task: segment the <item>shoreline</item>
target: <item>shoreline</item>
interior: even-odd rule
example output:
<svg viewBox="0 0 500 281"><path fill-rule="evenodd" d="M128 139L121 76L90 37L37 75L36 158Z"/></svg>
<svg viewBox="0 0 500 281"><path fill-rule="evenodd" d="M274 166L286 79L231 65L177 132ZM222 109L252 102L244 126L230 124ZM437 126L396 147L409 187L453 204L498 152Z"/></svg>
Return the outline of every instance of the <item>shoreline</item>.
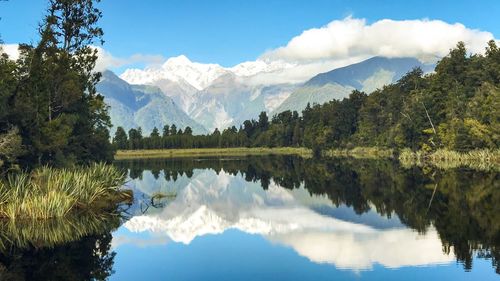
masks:
<svg viewBox="0 0 500 281"><path fill-rule="evenodd" d="M403 167L420 166L432 166L442 169L465 167L476 169L491 169L500 170L500 150L473 150L465 152L461 152L441 149L433 152L413 151L407 148L399 150L377 147L356 147L351 149L327 149L322 152L322 156L328 158L346 158L361 159L384 160L397 160ZM281 147L277 148L259 147L238 147L234 148L201 148L179 149L155 149L133 150L118 150L115 156L115 160L166 158L200 157L235 156L295 155L306 158L311 158L313 154L312 150L304 147Z"/></svg>

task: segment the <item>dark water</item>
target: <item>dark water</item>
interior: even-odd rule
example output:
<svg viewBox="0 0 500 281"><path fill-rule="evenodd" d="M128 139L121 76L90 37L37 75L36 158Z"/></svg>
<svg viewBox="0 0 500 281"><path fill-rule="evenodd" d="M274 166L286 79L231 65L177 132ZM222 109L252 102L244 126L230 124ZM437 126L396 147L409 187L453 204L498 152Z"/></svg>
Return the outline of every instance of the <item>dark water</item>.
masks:
<svg viewBox="0 0 500 281"><path fill-rule="evenodd" d="M393 162L360 160L320 160L291 157L250 157L244 158L125 161L115 163L129 172L128 186L134 190L135 202L129 206L122 206L117 215L70 218L63 221L27 224L7 223L0 226L0 276L5 280L311 280L500 280L500 189L498 172L460 169L443 171L430 168L404 168Z"/></svg>

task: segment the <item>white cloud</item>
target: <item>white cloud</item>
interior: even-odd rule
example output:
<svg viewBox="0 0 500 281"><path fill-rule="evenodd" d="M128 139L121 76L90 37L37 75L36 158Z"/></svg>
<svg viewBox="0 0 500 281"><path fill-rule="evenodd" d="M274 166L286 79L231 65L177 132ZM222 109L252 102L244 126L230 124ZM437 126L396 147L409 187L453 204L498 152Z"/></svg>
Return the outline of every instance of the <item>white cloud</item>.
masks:
<svg viewBox="0 0 500 281"><path fill-rule="evenodd" d="M293 66L287 66L282 69L270 72L263 72L253 76L248 79L247 82L254 85L259 85L291 83L300 83L305 81L317 74L321 73L362 61L369 58L369 56L355 56L351 57L338 59L329 59L306 62L297 62L293 63ZM287 64L291 65L291 63Z"/></svg>
<svg viewBox="0 0 500 281"><path fill-rule="evenodd" d="M95 69L97 71L102 71L108 69L116 68L139 63L147 65L158 65L164 62L165 58L160 55L147 55L138 53L125 58L112 56L112 54L101 47L95 47L98 51L98 58Z"/></svg>
<svg viewBox="0 0 500 281"><path fill-rule="evenodd" d="M452 24L437 20L422 19L418 20L404 20L400 21L387 19L380 20L371 24L367 24L366 20L348 17L341 20L335 20L323 27L310 29L291 39L285 46L267 52L261 57L273 60L278 59L303 63L308 63L320 60L338 60L359 57L383 56L388 57L416 57L425 62L434 61L438 58L445 56L459 41L464 41L469 51L476 53L482 53L487 41L494 39L493 33L468 28L459 23Z"/></svg>
<svg viewBox="0 0 500 281"><path fill-rule="evenodd" d="M94 46L98 51L98 58L95 69L97 71L101 71L112 68L116 68L129 65L136 64L154 65L163 63L166 59L160 55L154 55L134 54L128 57L122 58L113 56L112 54L101 47ZM19 58L19 53L18 48L19 44L0 44L1 52L6 53L11 59L16 60Z"/></svg>

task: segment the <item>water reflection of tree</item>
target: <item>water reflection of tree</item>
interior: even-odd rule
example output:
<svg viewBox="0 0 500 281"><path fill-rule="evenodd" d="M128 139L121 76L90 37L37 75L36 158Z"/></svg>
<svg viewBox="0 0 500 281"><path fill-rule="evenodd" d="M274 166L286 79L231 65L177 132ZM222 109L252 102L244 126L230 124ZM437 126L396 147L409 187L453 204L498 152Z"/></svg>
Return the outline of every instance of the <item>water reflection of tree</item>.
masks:
<svg viewBox="0 0 500 281"><path fill-rule="evenodd" d="M415 167L405 169L392 161L328 160L306 159L295 157L271 156L269 157L250 157L236 158L232 160L208 158L202 161L194 159L171 159L142 161L138 160L118 162L117 165L130 169L130 177L135 178L140 177L143 170L162 171L166 180L174 180L183 175L191 177L195 169L214 169L218 174L221 170L234 175L241 173L247 181L260 181L264 189L268 188L272 181L286 188L293 189L302 185L312 194L326 195L337 206L343 204L353 208L357 214L365 213L373 207L379 214L389 217L396 214L405 225L424 233L433 224L442 240L444 252L453 251L459 261L463 263L466 270L471 269L474 252L478 257L491 259L497 272L500 273L500 203L500 174L496 172L474 171L465 169L445 170L433 170Z"/></svg>
<svg viewBox="0 0 500 281"><path fill-rule="evenodd" d="M120 225L120 219L117 215L88 215L60 220L29 222L22 222L2 221L0 227L1 248L0 253L0 280L105 280L113 273L112 269L115 253L110 250L112 237L110 232Z"/></svg>

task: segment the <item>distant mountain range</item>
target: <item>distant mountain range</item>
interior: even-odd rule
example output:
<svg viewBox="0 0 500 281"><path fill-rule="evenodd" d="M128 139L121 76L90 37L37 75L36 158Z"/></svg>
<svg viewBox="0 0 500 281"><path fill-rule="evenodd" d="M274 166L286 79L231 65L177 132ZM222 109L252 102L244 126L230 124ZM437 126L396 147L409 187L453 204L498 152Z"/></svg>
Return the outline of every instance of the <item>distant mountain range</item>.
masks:
<svg viewBox="0 0 500 281"><path fill-rule="evenodd" d="M433 65L425 65L413 58L390 58L376 57L354 64L316 75L304 83L297 84L277 83L256 79L263 75L270 74L277 76L283 71L294 66L277 62L270 63L262 61L246 62L231 68L225 68L215 64L204 64L192 62L184 56L168 59L161 67L143 69L128 69L119 77L109 71L104 72L103 78L97 87L98 91L105 96L105 100L111 108L110 113L114 128L121 126L126 129L141 126L144 133L148 133L156 126L159 130L166 124L174 124L179 128L190 126L196 134L211 132L216 128L223 129L233 125L240 126L244 120L256 118L262 110L271 115L287 110L303 110L307 104L321 104L331 100L347 97L352 90L357 89L368 93L387 84L395 82L414 67L420 67L426 72L433 71Z"/></svg>
<svg viewBox="0 0 500 281"><path fill-rule="evenodd" d="M141 127L144 133L150 133L156 126L160 131L165 124L176 124L177 127L183 129L187 126L191 127L194 133L199 134L207 133L207 130L201 125L192 119L182 110L175 104L171 97L167 96L158 88L154 86L144 85L130 85L110 71L105 71L100 83L97 86L97 91L105 96L105 101L110 107L110 116L113 124L112 133L120 126L127 130L134 128Z"/></svg>

